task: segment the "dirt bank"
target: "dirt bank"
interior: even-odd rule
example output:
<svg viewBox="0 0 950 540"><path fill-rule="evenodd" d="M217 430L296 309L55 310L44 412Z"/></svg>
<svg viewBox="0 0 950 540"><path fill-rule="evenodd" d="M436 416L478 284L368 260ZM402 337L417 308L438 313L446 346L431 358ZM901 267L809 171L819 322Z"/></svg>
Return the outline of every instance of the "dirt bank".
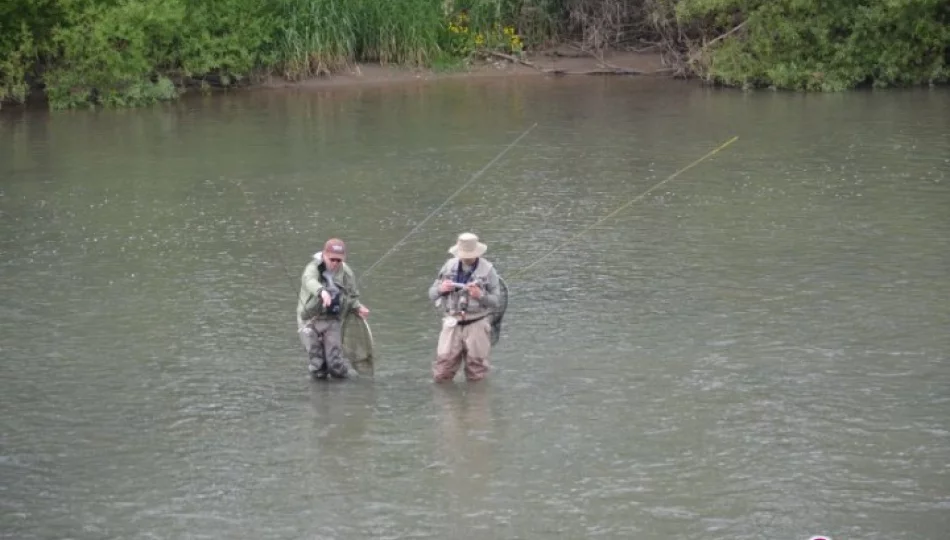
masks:
<svg viewBox="0 0 950 540"><path fill-rule="evenodd" d="M263 87L278 88L316 89L339 86L360 85L377 85L404 82L437 80L451 78L495 77L502 76L583 76L606 75L643 76L670 76L670 71L666 69L658 53L606 52L602 58L564 47L517 58L505 55L496 55L473 62L469 65L455 70L412 69L374 64L358 64L344 71L325 76L319 76L295 82L273 77L263 83Z"/></svg>
<svg viewBox="0 0 950 540"><path fill-rule="evenodd" d="M616 76L669 77L673 72L664 66L659 53L607 52L601 59L566 45L558 48L526 55L520 59L504 55L496 55L473 62L469 65L451 70L415 69L374 64L357 64L349 69L327 76L319 76L296 82L273 76L259 83L249 85L253 88L323 89L337 87L383 85L453 79L517 76L556 77ZM48 109L47 97L39 87L31 92L28 102L20 105L4 104L0 111L19 110L30 108ZM194 87L187 93L195 93ZM221 90L213 85L212 90Z"/></svg>

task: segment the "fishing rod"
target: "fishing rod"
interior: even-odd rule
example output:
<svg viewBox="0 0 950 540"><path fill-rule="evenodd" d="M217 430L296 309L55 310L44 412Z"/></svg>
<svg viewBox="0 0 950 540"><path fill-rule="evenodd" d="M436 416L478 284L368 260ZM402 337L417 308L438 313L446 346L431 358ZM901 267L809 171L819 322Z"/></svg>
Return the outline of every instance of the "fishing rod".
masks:
<svg viewBox="0 0 950 540"><path fill-rule="evenodd" d="M581 236L640 200L653 191L726 148L737 140L739 136L734 136L716 148L684 167L676 171L663 180L659 182L603 217L591 225L586 227L569 239L544 254L539 258L509 275L509 281L513 280L522 275L528 270L562 248L571 243Z"/></svg>
<svg viewBox="0 0 950 540"><path fill-rule="evenodd" d="M472 175L470 179L461 186L421 221L381 257L364 271L362 278L357 278L357 284L368 275L393 253L411 236L416 233L419 229L465 189L479 178L513 148L539 124L535 122L508 145L483 167ZM301 302L298 291L294 284L294 280L287 270L287 266L277 250L275 250L278 260L282 266L287 277L293 293L298 296L298 309ZM252 201L240 180L236 180L235 183L244 196L249 207L254 208Z"/></svg>
<svg viewBox="0 0 950 540"><path fill-rule="evenodd" d="M490 167L496 163L506 154L512 149L536 127L539 123L534 123L523 132L484 166L472 175L470 179L461 186L414 227L401 239L394 245L375 262L367 268L362 277L365 278L389 256L393 253L411 236L416 232L429 220L433 217L455 197L484 174ZM496 342L500 333L500 325L497 330L493 331L492 344ZM493 328L501 323L501 316L498 316L495 323L493 323ZM456 283L456 290L466 287L462 284ZM358 283L361 278L356 278ZM507 290L507 285L502 286Z"/></svg>
<svg viewBox="0 0 950 540"><path fill-rule="evenodd" d="M363 278L368 275L411 236L421 228L427 221L433 217L447 204L467 187L480 177L493 165L512 149L539 124L534 123L522 133L481 169L472 175L472 177L467 181L431 212L408 233L381 257L364 271Z"/></svg>
<svg viewBox="0 0 950 540"><path fill-rule="evenodd" d="M492 345L500 338L502 319L508 307L508 281L513 281L522 276L530 269L551 255L572 242L584 234L638 201L642 200L648 194L726 148L737 140L739 136L734 136L718 147L684 167L676 171L663 180L659 182L581 231L561 244L550 250L529 264L509 274L507 281L499 276L500 284L505 295L505 306L498 314L496 319L492 323ZM466 287L463 283L453 283L455 290Z"/></svg>

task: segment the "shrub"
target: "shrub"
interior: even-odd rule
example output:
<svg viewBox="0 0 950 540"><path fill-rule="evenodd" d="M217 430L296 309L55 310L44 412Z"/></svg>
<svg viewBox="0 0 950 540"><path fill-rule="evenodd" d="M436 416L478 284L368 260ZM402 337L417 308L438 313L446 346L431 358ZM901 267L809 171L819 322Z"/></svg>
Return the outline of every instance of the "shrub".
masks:
<svg viewBox="0 0 950 540"><path fill-rule="evenodd" d="M811 0L684 0L678 7L679 19L685 21L739 14L745 23L742 31L729 36L709 54L698 68L708 79L730 85L749 87L770 86L783 89L837 91L864 85L883 86L936 83L948 81L947 55L950 50L950 5L944 0L845 0L834 2Z"/></svg>

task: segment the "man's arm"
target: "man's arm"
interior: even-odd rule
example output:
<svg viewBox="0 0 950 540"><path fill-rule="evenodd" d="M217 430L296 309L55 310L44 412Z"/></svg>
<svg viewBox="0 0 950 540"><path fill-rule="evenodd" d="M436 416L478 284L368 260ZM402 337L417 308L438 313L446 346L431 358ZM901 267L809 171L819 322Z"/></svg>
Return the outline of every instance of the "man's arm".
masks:
<svg viewBox="0 0 950 540"><path fill-rule="evenodd" d="M441 293L439 290L440 285L443 280L443 276L445 272L445 264L440 269L438 274L436 278L428 290L428 296L430 301L434 302L440 298L440 297L447 296L447 293Z"/></svg>
<svg viewBox="0 0 950 540"><path fill-rule="evenodd" d="M302 283L305 289L313 295L318 296L322 292L323 287L319 280L318 264L312 260L306 267L302 279Z"/></svg>
<svg viewBox="0 0 950 540"><path fill-rule="evenodd" d="M499 305L499 294L500 286L498 274L493 267L487 276L487 280L482 287L482 295L480 299L481 304L490 308L497 308Z"/></svg>

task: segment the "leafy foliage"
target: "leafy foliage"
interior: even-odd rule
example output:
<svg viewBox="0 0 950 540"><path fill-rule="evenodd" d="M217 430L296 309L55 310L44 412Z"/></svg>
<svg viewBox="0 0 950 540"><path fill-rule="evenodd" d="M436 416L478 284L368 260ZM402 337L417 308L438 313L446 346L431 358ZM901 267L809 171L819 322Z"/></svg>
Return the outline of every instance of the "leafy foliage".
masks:
<svg viewBox="0 0 950 540"><path fill-rule="evenodd" d="M461 11L453 16L449 21L441 38L443 49L458 57L467 57L479 52L496 51L513 54L521 54L524 49L523 39L517 32L514 26L500 26L496 23L491 23L482 28L473 25L467 11Z"/></svg>
<svg viewBox="0 0 950 540"><path fill-rule="evenodd" d="M279 14L273 12L272 3L265 0L176 0L185 6L179 32L168 57L170 61L164 68L180 68L185 76L202 76L214 74L225 87L243 79L260 67L272 64L275 58L273 51L273 29Z"/></svg>
<svg viewBox="0 0 950 540"><path fill-rule="evenodd" d="M333 72L357 61L423 66L456 66L478 52L499 51L511 54L567 38L591 48L620 47L646 42L658 43L670 63L712 82L736 86L835 91L863 85L890 86L940 83L950 81L950 2L944 0L197 0L27 0L0 2L0 101L24 101L31 91L44 90L52 108L88 105L129 106L175 98L186 85L227 87L240 84L258 75L276 73L292 79Z"/></svg>
<svg viewBox="0 0 950 540"><path fill-rule="evenodd" d="M880 87L946 82L950 76L947 60L950 53L950 4L943 0L840 0L833 2L817 0L685 0L678 5L677 14L681 22L731 13L740 15L745 28L724 39L696 69L709 79L727 84L747 87L770 86L775 88L801 90L838 91L864 85Z"/></svg>
<svg viewBox="0 0 950 540"><path fill-rule="evenodd" d="M162 4L163 9L155 11L146 0L129 0L113 4L82 1L63 1L64 6L79 8L66 10L63 23L54 29L50 41L60 60L46 72L44 78L51 103L54 107L73 107L89 103L100 103L104 105L135 105L163 98L168 99L174 97L173 86L155 74L155 67L163 62L183 16L182 4L171 2Z"/></svg>
<svg viewBox="0 0 950 540"><path fill-rule="evenodd" d="M36 69L41 56L47 46L52 28L61 15L61 11L54 0L34 0L30 2L0 2L0 102L7 100L21 102L26 99L30 85L30 79L34 78Z"/></svg>

